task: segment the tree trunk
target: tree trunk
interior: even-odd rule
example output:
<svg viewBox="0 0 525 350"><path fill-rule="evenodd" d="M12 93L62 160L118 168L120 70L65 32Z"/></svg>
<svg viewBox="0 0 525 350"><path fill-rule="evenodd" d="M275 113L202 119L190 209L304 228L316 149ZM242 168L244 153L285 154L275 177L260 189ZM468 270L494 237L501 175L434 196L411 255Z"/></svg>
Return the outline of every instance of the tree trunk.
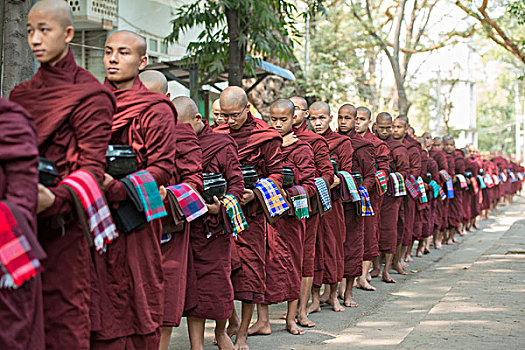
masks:
<svg viewBox="0 0 525 350"><path fill-rule="evenodd" d="M7 97L12 89L21 82L30 79L34 73L34 60L33 55L27 43L26 23L27 15L32 5L32 0L8 0L2 2L3 10L0 26L2 29L1 33L3 40L0 46L2 70L1 89L2 96Z"/></svg>
<svg viewBox="0 0 525 350"><path fill-rule="evenodd" d="M240 27L240 23L239 14L237 10L233 8L225 8L225 12L227 19L229 42L228 72L229 86L242 86L242 81L245 63L245 54L239 41Z"/></svg>

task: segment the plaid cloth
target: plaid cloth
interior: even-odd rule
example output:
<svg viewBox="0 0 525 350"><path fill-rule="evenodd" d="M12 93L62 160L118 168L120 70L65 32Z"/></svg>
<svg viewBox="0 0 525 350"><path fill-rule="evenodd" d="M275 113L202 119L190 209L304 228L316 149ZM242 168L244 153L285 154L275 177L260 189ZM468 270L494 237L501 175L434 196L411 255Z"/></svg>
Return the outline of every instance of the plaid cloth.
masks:
<svg viewBox="0 0 525 350"><path fill-rule="evenodd" d="M455 174L456 178L459 180L460 184L460 188L463 189L467 188L468 186L467 181L464 175L462 174Z"/></svg>
<svg viewBox="0 0 525 350"><path fill-rule="evenodd" d="M67 187L78 200L86 214L88 228L92 238L94 247L97 252L103 252L108 244L118 237L118 233L109 208L104 197L101 189L98 183L92 174L88 171L80 169L73 172L67 177L59 183L59 186L63 185Z"/></svg>
<svg viewBox="0 0 525 350"><path fill-rule="evenodd" d="M491 175L487 174L485 174L484 177L484 181L486 185L488 188L492 188L494 185L494 181Z"/></svg>
<svg viewBox="0 0 525 350"><path fill-rule="evenodd" d="M21 231L9 207L4 203L0 201L0 288L12 289L20 287L25 282L36 276L37 272L43 271L40 261L36 259L32 250L30 244L25 236Z"/></svg>
<svg viewBox="0 0 525 350"><path fill-rule="evenodd" d="M248 227L246 220L241 207L235 196L230 194L226 194L219 200L224 206L229 217L233 228L233 236L236 237L241 232L247 229Z"/></svg>
<svg viewBox="0 0 525 350"><path fill-rule="evenodd" d="M375 215L372 207L367 189L363 186L361 186L360 188L359 186L359 191L361 198L361 216L373 216Z"/></svg>
<svg viewBox="0 0 525 350"><path fill-rule="evenodd" d="M383 195L387 190L387 181L385 172L381 170L380 170L375 173L376 184L377 183L380 195Z"/></svg>
<svg viewBox="0 0 525 350"><path fill-rule="evenodd" d="M394 172L396 173L390 173L390 179L392 182L394 189L394 196L397 197L402 196L406 196L407 194L406 188L403 176L398 172Z"/></svg>
<svg viewBox="0 0 525 350"><path fill-rule="evenodd" d="M483 176L479 175L477 175L477 178L479 182L480 186L481 189L485 189L487 187L484 180Z"/></svg>
<svg viewBox="0 0 525 350"><path fill-rule="evenodd" d="M301 186L293 186L289 188L288 187L287 191L291 199L296 217L300 220L304 218L309 218L308 195L307 191Z"/></svg>
<svg viewBox="0 0 525 350"><path fill-rule="evenodd" d="M137 193L145 210L147 222L150 222L155 219L161 218L168 215L165 208L156 183L152 175L148 171L142 170L126 176L134 186Z"/></svg>
<svg viewBox="0 0 525 350"><path fill-rule="evenodd" d="M501 181L502 182L506 182L507 180L507 176L504 172L500 172L499 177Z"/></svg>
<svg viewBox="0 0 525 350"><path fill-rule="evenodd" d="M433 198L437 198L439 195L440 190L441 188L437 182L433 180L431 180L429 184L431 187L433 191Z"/></svg>
<svg viewBox="0 0 525 350"><path fill-rule="evenodd" d="M420 198L421 203L425 203L429 201L428 200L426 193L423 179L419 176L416 180L416 182L419 188Z"/></svg>
<svg viewBox="0 0 525 350"><path fill-rule="evenodd" d="M271 180L267 178L261 178L256 182L255 187L262 193L264 202L269 212L271 217L278 216L285 212L290 208L282 196L279 190L275 184Z"/></svg>
<svg viewBox="0 0 525 350"><path fill-rule="evenodd" d="M509 169L508 168L508 173L511 180L511 182L516 182L517 180L516 175Z"/></svg>
<svg viewBox="0 0 525 350"><path fill-rule="evenodd" d="M518 174L517 172L518 179L521 181L523 181L524 177L523 173L519 172Z"/></svg>
<svg viewBox="0 0 525 350"><path fill-rule="evenodd" d="M171 191L174 195L188 223L194 220L208 212L208 208L205 203L201 196L188 185L183 183L167 187L166 190Z"/></svg>
<svg viewBox="0 0 525 350"><path fill-rule="evenodd" d="M474 194L478 194L479 190L479 187L476 176L471 178L471 183L473 190Z"/></svg>
<svg viewBox="0 0 525 350"><path fill-rule="evenodd" d="M445 181L452 181L452 178L446 170L442 170L438 172L442 175L442 176Z"/></svg>
<svg viewBox="0 0 525 350"><path fill-rule="evenodd" d="M448 180L450 181L446 181L447 195L446 193L447 198L452 199L454 198L454 188L452 180Z"/></svg>
<svg viewBox="0 0 525 350"><path fill-rule="evenodd" d="M324 211L327 211L331 209L331 202L328 190L328 188L325 181L321 178L315 178L315 185L319 194Z"/></svg>
<svg viewBox="0 0 525 350"><path fill-rule="evenodd" d="M415 199L419 197L421 195L419 190L419 186L414 176L412 175L411 174L409 178L405 180L406 187L408 190L408 192L413 199Z"/></svg>
<svg viewBox="0 0 525 350"><path fill-rule="evenodd" d="M493 174L492 176L494 184L495 186L496 184L496 186L500 184L500 177L499 179L498 175Z"/></svg>
<svg viewBox="0 0 525 350"><path fill-rule="evenodd" d="M339 176L339 175L343 177L344 181L343 187L347 189L351 197L352 202L355 202L360 200L361 199L359 195L359 193L356 187L356 183L351 174L345 171L340 171L336 174Z"/></svg>

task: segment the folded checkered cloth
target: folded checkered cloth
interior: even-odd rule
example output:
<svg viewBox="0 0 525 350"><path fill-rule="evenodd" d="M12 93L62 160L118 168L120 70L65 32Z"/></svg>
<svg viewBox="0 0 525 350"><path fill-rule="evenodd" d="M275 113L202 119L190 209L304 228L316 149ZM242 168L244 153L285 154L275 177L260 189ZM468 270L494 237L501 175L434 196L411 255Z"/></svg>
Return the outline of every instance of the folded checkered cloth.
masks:
<svg viewBox="0 0 525 350"><path fill-rule="evenodd" d="M308 195L307 191L301 186L293 186L289 188L288 187L287 191L291 199L296 217L300 220L304 218L309 218Z"/></svg>
<svg viewBox="0 0 525 350"><path fill-rule="evenodd" d="M518 174L517 172L518 179L521 181L523 181L524 177L524 174L520 172Z"/></svg>
<svg viewBox="0 0 525 350"><path fill-rule="evenodd" d="M4 202L0 202L0 288L13 289L20 287L25 282L30 280L36 276L37 272L43 271L40 261L36 258L26 237L21 231L10 208Z"/></svg>
<svg viewBox="0 0 525 350"><path fill-rule="evenodd" d="M479 182L480 186L481 189L485 189L487 187L484 180L483 176L479 175L477 175L477 178Z"/></svg>
<svg viewBox="0 0 525 350"><path fill-rule="evenodd" d="M188 223L194 220L208 212L208 208L200 194L193 190L189 185L183 183L181 184L166 187L166 190L173 193Z"/></svg>
<svg viewBox="0 0 525 350"><path fill-rule="evenodd" d="M394 172L396 173L390 173L390 179L392 182L394 190L394 196L397 197L402 196L406 196L407 194L406 188L403 176L398 172Z"/></svg>
<svg viewBox="0 0 525 350"><path fill-rule="evenodd" d="M241 232L247 229L248 227L246 220L241 207L235 196L230 194L226 194L219 200L224 206L229 217L233 228L233 236L236 237Z"/></svg>
<svg viewBox="0 0 525 350"><path fill-rule="evenodd" d="M517 180L516 175L509 169L508 168L508 173L511 180L511 182L516 182Z"/></svg>
<svg viewBox="0 0 525 350"><path fill-rule="evenodd" d="M492 176L494 184L495 186L496 184L496 186L500 184L501 181L500 180L499 176L495 174L492 175Z"/></svg>
<svg viewBox="0 0 525 350"><path fill-rule="evenodd" d="M479 187L476 176L471 178L471 183L473 190L474 194L478 194L479 190Z"/></svg>
<svg viewBox="0 0 525 350"><path fill-rule="evenodd" d="M414 199L420 197L419 185L418 185L416 180L414 176L412 175L410 175L408 179L405 180L406 187L410 196Z"/></svg>
<svg viewBox="0 0 525 350"><path fill-rule="evenodd" d="M324 211L327 211L331 209L331 202L328 188L324 179L322 178L315 178L315 185L321 201L323 208Z"/></svg>
<svg viewBox="0 0 525 350"><path fill-rule="evenodd" d="M385 172L381 170L380 170L375 173L375 177L378 187L380 195L383 195L387 190L387 181Z"/></svg>
<svg viewBox="0 0 525 350"><path fill-rule="evenodd" d="M502 182L506 182L507 180L507 176L504 172L500 172L499 176L501 181Z"/></svg>
<svg viewBox="0 0 525 350"><path fill-rule="evenodd" d="M352 201L353 202L359 201L361 199L358 192L355 181L350 173L349 173L345 171L339 171L337 175L343 177L344 180L343 187L348 190L349 193Z"/></svg>
<svg viewBox="0 0 525 350"><path fill-rule="evenodd" d="M363 186L361 186L360 188L359 186L359 191L361 198L361 216L373 216L375 215L372 207L367 189Z"/></svg>
<svg viewBox="0 0 525 350"><path fill-rule="evenodd" d="M70 190L73 196L77 199L76 203L80 203L85 214L85 219L87 223L87 227L95 248L96 252L103 252L108 244L118 237L118 233L109 208L104 197L101 189L98 183L92 174L88 171L80 169L73 172L67 177L59 183L59 186L64 185Z"/></svg>
<svg viewBox="0 0 525 350"><path fill-rule="evenodd" d="M462 174L457 174L455 175L458 180L459 180L460 184L460 188L463 189L467 188L468 186L465 176Z"/></svg>
<svg viewBox="0 0 525 350"><path fill-rule="evenodd" d="M484 181L486 185L488 188L492 188L494 185L494 181L491 175L487 174L485 174L484 177Z"/></svg>
<svg viewBox="0 0 525 350"><path fill-rule="evenodd" d="M147 222L167 216L167 214L155 180L151 174L148 171L142 170L126 176L132 183L144 208L146 216Z"/></svg>
<svg viewBox="0 0 525 350"><path fill-rule="evenodd" d="M423 179L420 177L419 176L416 180L416 182L419 188L420 198L421 203L425 203L429 201L428 200L426 193Z"/></svg>
<svg viewBox="0 0 525 350"><path fill-rule="evenodd" d="M261 178L256 182L255 187L262 193L264 202L269 212L271 217L280 215L285 212L290 208L282 196L279 190L276 186L270 179L266 178Z"/></svg>
<svg viewBox="0 0 525 350"><path fill-rule="evenodd" d="M446 170L442 170L438 172L442 175L442 176L445 181L452 181L452 178Z"/></svg>
<svg viewBox="0 0 525 350"><path fill-rule="evenodd" d="M429 184L431 187L433 191L433 198L437 198L439 195L439 191L441 188L438 183L434 180L431 180Z"/></svg>

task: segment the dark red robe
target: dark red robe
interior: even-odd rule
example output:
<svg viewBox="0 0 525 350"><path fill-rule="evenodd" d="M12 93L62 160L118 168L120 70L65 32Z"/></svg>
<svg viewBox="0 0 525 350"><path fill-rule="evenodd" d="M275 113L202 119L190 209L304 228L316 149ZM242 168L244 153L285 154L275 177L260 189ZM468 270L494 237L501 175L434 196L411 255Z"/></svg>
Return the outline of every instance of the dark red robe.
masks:
<svg viewBox="0 0 525 350"><path fill-rule="evenodd" d="M448 227L448 199L443 200L445 201L440 200L436 201L435 205L436 209L435 210L436 214L434 218L434 231L442 231ZM432 157L437 162L438 171L445 170L449 172L447 159L446 157L446 153L442 150L431 149L429 152L430 157ZM439 175L436 181L443 189L446 195L446 185L441 175Z"/></svg>
<svg viewBox="0 0 525 350"><path fill-rule="evenodd" d="M18 222L20 229L30 242L37 243L36 224L37 190L38 176L37 172L38 154L36 131L33 120L25 110L16 104L0 98L0 200L7 202L10 207L17 211L22 222ZM9 290L0 288L0 348L5 349L23 350L30 349L43 350L45 345L42 288L41 274L17 289ZM45 258L45 254L41 248L37 250L35 245L32 250L36 258L41 260Z"/></svg>
<svg viewBox="0 0 525 350"><path fill-rule="evenodd" d="M418 241L423 239L423 232L429 223L430 207L430 200L429 193L425 193L427 194L427 203L422 203L420 199L417 199L415 207L416 209L415 214L413 235L412 239ZM429 172L428 163L429 157L427 151L421 148L420 147L421 161L421 167L419 176L424 180L426 177L427 172ZM429 188L426 185L426 191L428 192Z"/></svg>
<svg viewBox="0 0 525 350"><path fill-rule="evenodd" d="M404 204L404 215L403 226L404 230L402 240L402 246L409 246L412 241L414 233L414 228L416 209L416 203L417 199L414 199L407 194ZM416 179L421 173L421 147L418 142L408 135L406 135L402 142L407 148L410 166L410 175L413 175Z"/></svg>
<svg viewBox="0 0 525 350"><path fill-rule="evenodd" d="M313 150L314 156L314 163L316 170L315 177L323 177L329 184L333 184L334 170L330 158L329 148L327 142L323 137L308 129L306 121L297 128L294 128L294 134L300 139L310 144ZM322 255L316 257L315 253L318 240L317 236L318 232L320 216L316 214L311 215L306 221L306 229L303 247L303 258L302 273L303 277L314 277L315 265L318 271L324 264ZM315 194L314 188L309 194L313 203Z"/></svg>
<svg viewBox="0 0 525 350"><path fill-rule="evenodd" d="M457 228L463 220L464 215L463 200L464 194L464 190L460 188L459 180L455 180L454 189L454 198L450 201L449 206L449 228ZM454 163L454 174L464 174L465 170L465 162L463 154L460 150L456 150L452 156Z"/></svg>
<svg viewBox="0 0 525 350"><path fill-rule="evenodd" d="M267 225L269 234L266 258L266 283L265 304L272 304L299 299L301 283L303 252L303 244L306 226L305 225L306 219L298 220L292 209L290 216L284 216L273 225ZM313 150L307 142L300 140L295 143L286 147L282 147L283 166L290 166L294 171L294 184L304 187L308 193L315 191L315 170Z"/></svg>
<svg viewBox="0 0 525 350"><path fill-rule="evenodd" d="M233 246L232 259L232 277L235 299L249 303L264 303L265 280L266 234L266 220L260 203L255 199L243 207L243 209L249 228L239 235ZM229 134L236 142L238 146L238 157L241 164L249 164L254 166L259 176L273 181L277 186L281 187L283 178L281 145L282 139L278 132L263 121L255 118L249 113L245 122L239 130L232 130L227 124L223 124L216 128L216 132Z"/></svg>
<svg viewBox="0 0 525 350"><path fill-rule="evenodd" d="M440 202L442 202L439 196L435 198L434 197L433 187L429 186L426 192L428 200L428 206L426 220L423 226L422 231L422 237L423 239L430 236L434 233L435 229L435 221L438 215L438 206ZM427 170L431 175L431 179L439 183L439 176L440 178L438 163L432 158L428 156L427 163Z"/></svg>
<svg viewBox="0 0 525 350"><path fill-rule="evenodd" d="M146 348L153 349L158 345L163 317L164 301L163 287L164 281L160 243L162 232L161 219L155 219L142 228L122 235L112 244L104 255L94 257L97 271L98 283L94 293L94 305L92 311L92 349ZM168 183L173 172L176 146L175 141L176 112L170 101L163 95L150 91L136 78L131 89L117 90L107 79L105 85L113 90L117 100L117 111L113 117L111 144L120 145L131 145L139 160L137 169L150 171L158 186ZM127 196L121 182L113 180L106 189L107 200L115 206Z"/></svg>
<svg viewBox="0 0 525 350"><path fill-rule="evenodd" d="M104 178L105 156L111 133L112 116L115 109L115 101L111 92L103 86L87 71L76 65L73 55L71 51L53 67L43 63L32 79L18 85L11 93L10 98L28 110L36 124L39 154L55 163L62 179L66 177L72 172L81 168L90 171L101 184ZM38 216L38 237L48 257L43 264L45 272L42 276L46 341L47 348L74 349L82 349L89 348L90 334L90 287L93 270L91 259L91 251L80 224L73 213L73 199L68 189L63 187L49 189L56 195L53 205ZM64 226L57 224L56 216L62 216L65 220Z"/></svg>
<svg viewBox="0 0 525 350"><path fill-rule="evenodd" d="M472 185L469 185L469 190L465 192L466 194L465 198L464 207L466 209L465 216L465 220L470 220L478 216L481 210L481 205L478 199L479 199L480 192L475 195ZM479 165L474 159L470 158L465 158L465 169L467 172L470 171L478 184L478 189L480 190L479 183L477 176L479 173Z"/></svg>
<svg viewBox="0 0 525 350"><path fill-rule="evenodd" d="M231 231L227 230L221 214L214 215L208 214L203 217L196 219L191 223L190 240L191 255L196 282L191 291L197 301L196 305L192 308L185 310L184 316L206 319L223 320L231 316L233 309L234 292L230 277L231 273ZM204 173L220 173L227 182L227 193L241 200L244 189L244 182L237 155L237 147L233 139L227 135L216 133L207 123L198 135L198 139L202 149L202 168Z"/></svg>

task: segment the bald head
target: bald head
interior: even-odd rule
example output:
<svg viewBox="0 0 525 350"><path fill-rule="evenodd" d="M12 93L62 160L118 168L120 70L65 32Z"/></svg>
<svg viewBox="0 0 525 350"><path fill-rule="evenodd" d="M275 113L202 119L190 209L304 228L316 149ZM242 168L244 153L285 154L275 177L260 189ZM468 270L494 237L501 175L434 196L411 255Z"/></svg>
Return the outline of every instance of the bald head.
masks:
<svg viewBox="0 0 525 350"><path fill-rule="evenodd" d="M339 112L343 112L343 111L355 117L357 113L357 110L355 106L347 103L348 104L344 104L339 108Z"/></svg>
<svg viewBox="0 0 525 350"><path fill-rule="evenodd" d="M392 123L393 120L391 115L387 112L380 112L376 117L376 123L381 122L388 122Z"/></svg>
<svg viewBox="0 0 525 350"><path fill-rule="evenodd" d="M311 115L313 111L315 111L322 112L329 116L331 112L330 111L330 107L326 102L320 101L316 101L310 106L309 110Z"/></svg>
<svg viewBox="0 0 525 350"><path fill-rule="evenodd" d="M302 109L306 109L308 108L308 104L305 98L298 96L294 96L289 99L294 105L299 107Z"/></svg>
<svg viewBox="0 0 525 350"><path fill-rule="evenodd" d="M218 110L220 114L220 101L221 100L217 99L213 102L212 107L212 109L217 110Z"/></svg>
<svg viewBox="0 0 525 350"><path fill-rule="evenodd" d="M154 70L147 70L139 74L139 78L146 88L151 91L159 93L165 96L168 92L168 83L166 77L161 72Z"/></svg>
<svg viewBox="0 0 525 350"><path fill-rule="evenodd" d="M358 106L356 110L356 113L359 113L363 115L369 120L371 119L371 112L368 108L363 106Z"/></svg>
<svg viewBox="0 0 525 350"><path fill-rule="evenodd" d="M40 0L34 4L29 13L33 14L37 12L46 13L52 14L53 18L61 25L63 29L67 28L69 26L73 26L73 17L71 9L67 2L63 0Z"/></svg>
<svg viewBox="0 0 525 350"><path fill-rule="evenodd" d="M185 96L180 96L173 99L172 101L177 111L178 120L184 123L188 123L194 119L195 115L199 113L198 108L194 101L190 98Z"/></svg>
<svg viewBox="0 0 525 350"><path fill-rule="evenodd" d="M408 122L407 117L399 116L393 121L401 123L404 127L408 127Z"/></svg>
<svg viewBox="0 0 525 350"><path fill-rule="evenodd" d="M243 89L237 86L232 86L227 88L221 93L220 98L220 103L221 109L241 108L245 107L248 103L247 95Z"/></svg>
<svg viewBox="0 0 525 350"><path fill-rule="evenodd" d="M145 56L147 49L147 44L145 39L141 36L131 31L121 30L114 33L109 36L106 42L110 42L112 39L116 41L124 42L133 49L137 51L140 56Z"/></svg>
<svg viewBox="0 0 525 350"><path fill-rule="evenodd" d="M270 107L270 111L279 111L287 115L293 116L294 114L294 110L295 108L293 102L288 99L279 99L272 103Z"/></svg>

